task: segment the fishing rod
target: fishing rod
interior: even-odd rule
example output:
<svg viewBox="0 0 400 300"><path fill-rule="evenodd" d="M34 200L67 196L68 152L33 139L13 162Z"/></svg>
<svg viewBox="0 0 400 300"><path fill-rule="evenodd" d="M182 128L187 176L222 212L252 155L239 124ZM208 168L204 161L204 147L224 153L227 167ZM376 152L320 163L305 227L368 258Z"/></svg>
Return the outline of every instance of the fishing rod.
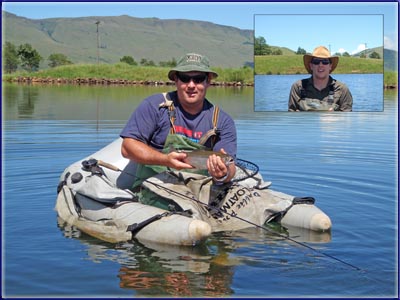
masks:
<svg viewBox="0 0 400 300"><path fill-rule="evenodd" d="M100 160L91 159L93 164L95 160L98 165L104 167L117 172L123 173L138 179L141 179L153 185L158 188L161 188L170 193L175 194L188 199L194 201L199 204L223 214L225 213L231 217L239 220L255 227L266 231L281 238L286 239L294 243L304 247L317 253L341 263L357 270L358 271L362 271L362 269L354 265L336 257L318 250L310 246L305 243L297 241L291 237L283 235L272 230L268 228L257 224L236 215L232 213L222 211L221 209L214 207L210 207L206 204L195 198L181 193L146 179L139 178L138 176L130 173L119 168L118 167Z"/></svg>

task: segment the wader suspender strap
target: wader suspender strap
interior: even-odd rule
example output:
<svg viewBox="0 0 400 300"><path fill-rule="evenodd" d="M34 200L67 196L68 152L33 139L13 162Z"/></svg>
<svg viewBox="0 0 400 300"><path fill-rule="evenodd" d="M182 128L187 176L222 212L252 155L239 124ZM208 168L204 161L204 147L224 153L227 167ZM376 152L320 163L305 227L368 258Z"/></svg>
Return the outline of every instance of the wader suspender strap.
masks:
<svg viewBox="0 0 400 300"><path fill-rule="evenodd" d="M301 79L302 85L300 92L300 100L302 100L306 98L307 96L306 87L309 79L305 78L307 79ZM331 103L333 103L334 97L333 98L334 92L334 86L335 80L333 80L333 81L329 86L329 92L328 101Z"/></svg>
<svg viewBox="0 0 400 300"><path fill-rule="evenodd" d="M206 134L202 136L199 142L199 144L204 145L210 137L212 138L211 147L212 149L216 141L216 139L219 133L219 131L217 128L218 120L219 116L219 112L220 110L218 106L214 106L213 119L213 128L209 130Z"/></svg>
<svg viewBox="0 0 400 300"><path fill-rule="evenodd" d="M302 79L301 82L302 82L302 86L300 92L300 100L302 100L306 98L307 96L306 87L308 80L309 79Z"/></svg>
<svg viewBox="0 0 400 300"><path fill-rule="evenodd" d="M215 144L218 133L217 124L218 124L219 112L220 110L218 106L214 106L213 118L212 123L213 121L213 129L210 130L200 139L199 144L204 145L211 136L212 138L212 148L214 144ZM170 129L170 134L175 134L174 122L176 118L175 115L175 108L172 100L170 100L167 96L168 94L164 92L163 94L165 101L158 106L161 107L167 107L171 126Z"/></svg>
<svg viewBox="0 0 400 300"><path fill-rule="evenodd" d="M332 104L334 101L334 85L335 81L333 81L332 84L329 85L329 92L328 99L328 103Z"/></svg>
<svg viewBox="0 0 400 300"><path fill-rule="evenodd" d="M173 134L177 133L175 131L174 122L176 118L175 115L175 108L173 104L173 102L168 108L168 112L170 120L171 125L170 129L170 133Z"/></svg>
<svg viewBox="0 0 400 300"><path fill-rule="evenodd" d="M165 101L158 106L160 107L164 107L168 108L168 113L170 121L170 134L175 134L174 122L176 118L175 115L175 108L172 100L168 99L170 98L166 96L169 94L165 92L163 94Z"/></svg>

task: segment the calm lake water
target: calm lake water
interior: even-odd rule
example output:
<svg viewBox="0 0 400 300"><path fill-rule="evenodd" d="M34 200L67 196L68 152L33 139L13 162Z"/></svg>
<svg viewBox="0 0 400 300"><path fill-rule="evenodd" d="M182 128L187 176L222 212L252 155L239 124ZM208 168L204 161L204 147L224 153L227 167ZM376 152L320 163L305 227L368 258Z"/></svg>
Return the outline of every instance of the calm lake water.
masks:
<svg viewBox="0 0 400 300"><path fill-rule="evenodd" d="M347 85L353 97L353 111L361 112L380 111L384 110L383 74L332 74L331 76ZM293 83L304 78L311 77L302 73L301 75L259 75L255 76L255 111L288 111L288 101L291 87Z"/></svg>
<svg viewBox="0 0 400 300"><path fill-rule="evenodd" d="M257 163L265 180L272 181L272 189L298 196L314 196L317 205L331 217L333 224L332 234L324 242L318 242L307 232L288 231L293 238L305 242L317 251L312 250L284 239L278 239L265 231L251 228L243 231L214 234L205 244L198 247L172 247L137 243L109 244L90 237L73 228L60 227L54 210L57 183L62 172L68 165L98 150L115 139L133 110L145 96L158 92L167 91L169 87L124 87L26 86L5 84L3 94L3 162L2 291L4 297L137 297L145 296L212 297L398 297L398 277L397 126L398 99L396 91L385 92L383 112L321 113L253 112L253 88L210 88L208 98L231 114L236 121L239 141L238 157ZM326 254L358 267L361 271L321 254Z"/></svg>

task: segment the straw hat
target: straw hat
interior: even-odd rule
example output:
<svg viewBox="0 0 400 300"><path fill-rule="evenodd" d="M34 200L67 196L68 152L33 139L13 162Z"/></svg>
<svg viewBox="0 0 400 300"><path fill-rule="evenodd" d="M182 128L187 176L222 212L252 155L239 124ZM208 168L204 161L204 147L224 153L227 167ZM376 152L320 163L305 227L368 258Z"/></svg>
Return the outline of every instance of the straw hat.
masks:
<svg viewBox="0 0 400 300"><path fill-rule="evenodd" d="M332 65L331 69L331 73L334 71L337 66L339 60L339 56L331 56L329 51L326 47L322 46L317 46L319 47L316 47L311 55L306 53L303 57L304 65L309 74L313 73L310 67L310 62L311 62L313 58L319 58L326 59L326 58L330 59Z"/></svg>
<svg viewBox="0 0 400 300"><path fill-rule="evenodd" d="M168 77L170 80L174 80L174 76L176 72L183 72L198 71L202 72L209 73L211 74L212 78L217 78L218 74L210 69L210 65L209 61L207 57L199 54L193 53L188 53L181 57L178 62L176 67L170 70L168 74Z"/></svg>

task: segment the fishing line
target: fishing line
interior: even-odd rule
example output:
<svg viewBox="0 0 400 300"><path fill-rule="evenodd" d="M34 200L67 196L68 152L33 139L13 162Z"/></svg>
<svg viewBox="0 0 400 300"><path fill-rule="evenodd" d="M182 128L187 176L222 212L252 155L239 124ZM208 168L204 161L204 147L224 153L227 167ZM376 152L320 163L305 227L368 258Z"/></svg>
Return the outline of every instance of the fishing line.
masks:
<svg viewBox="0 0 400 300"><path fill-rule="evenodd" d="M315 252L319 254L334 260L357 270L358 271L362 271L362 269L352 264L345 261L334 256L320 251L302 242L297 241L292 238L273 231L267 227L261 226L248 220L242 218L234 214L227 212L225 212L218 208L214 207L210 207L209 205L202 202L194 197L189 196L163 186L154 182L145 179L144 181L153 185L158 188L164 189L166 191L172 194L175 194L181 197L183 197L205 206L205 207L223 214L226 214L233 218L235 218L244 222L251 225L264 230L272 234L277 236L288 240ZM124 173L131 176L135 178L142 179L137 176L128 172L124 171L113 165L102 161L97 159L97 164L99 165L118 172Z"/></svg>

